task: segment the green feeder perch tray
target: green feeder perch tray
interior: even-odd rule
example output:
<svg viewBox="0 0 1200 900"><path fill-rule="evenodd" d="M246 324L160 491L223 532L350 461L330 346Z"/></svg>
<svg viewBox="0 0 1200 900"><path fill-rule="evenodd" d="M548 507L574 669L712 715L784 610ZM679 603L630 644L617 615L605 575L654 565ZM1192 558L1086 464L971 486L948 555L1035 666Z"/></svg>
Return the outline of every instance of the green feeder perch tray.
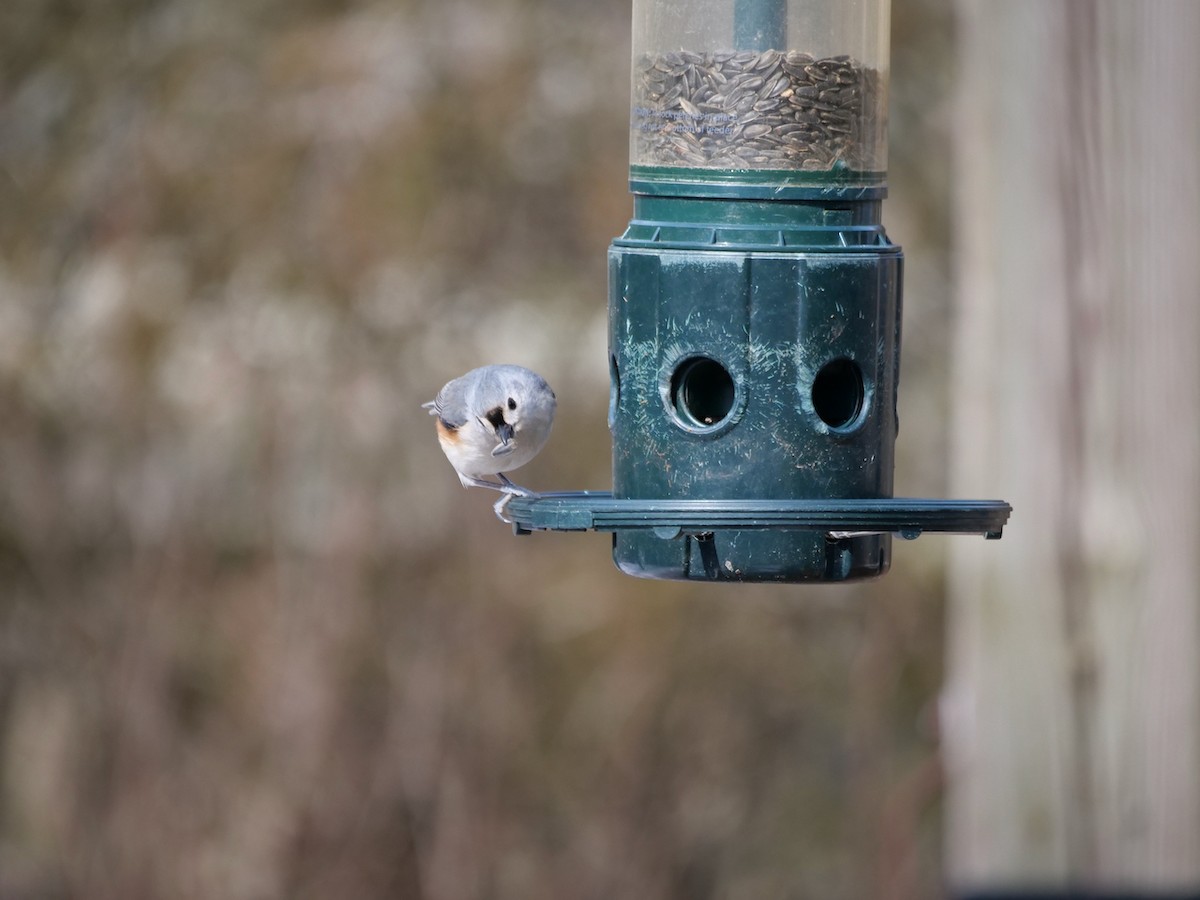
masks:
<svg viewBox="0 0 1200 900"><path fill-rule="evenodd" d="M619 534L649 538L637 546L651 550L660 547L666 552L644 554L629 571L637 575L723 581L795 581L796 558L790 541L782 545L784 552L768 558L781 544L750 544L759 554L749 560L752 570L744 569L745 532L800 532L809 536L808 546L822 551L808 564L822 563L821 580L839 581L881 573L855 570L860 544L894 534L910 541L925 533L973 534L999 540L1012 509L1005 501L941 500L903 498L802 500L663 500L614 498L610 492L549 492L535 497L514 497L504 509L518 535L541 531L597 531ZM886 552L881 552L876 563L886 570Z"/></svg>

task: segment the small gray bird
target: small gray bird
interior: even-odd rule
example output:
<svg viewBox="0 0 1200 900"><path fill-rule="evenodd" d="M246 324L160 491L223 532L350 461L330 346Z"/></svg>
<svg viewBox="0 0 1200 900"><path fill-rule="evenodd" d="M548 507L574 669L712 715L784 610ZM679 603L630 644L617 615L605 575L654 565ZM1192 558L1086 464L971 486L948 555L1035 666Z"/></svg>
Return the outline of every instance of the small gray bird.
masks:
<svg viewBox="0 0 1200 900"><path fill-rule="evenodd" d="M513 495L536 496L534 492L512 483L505 474L529 462L544 446L550 433L556 408L556 396L543 378L530 370L516 365L491 365L475 369L447 383L432 401L422 405L437 417L436 428L440 445L463 485L490 488L506 494L494 506L497 515L503 519L503 509ZM483 480L492 475L499 481Z"/></svg>

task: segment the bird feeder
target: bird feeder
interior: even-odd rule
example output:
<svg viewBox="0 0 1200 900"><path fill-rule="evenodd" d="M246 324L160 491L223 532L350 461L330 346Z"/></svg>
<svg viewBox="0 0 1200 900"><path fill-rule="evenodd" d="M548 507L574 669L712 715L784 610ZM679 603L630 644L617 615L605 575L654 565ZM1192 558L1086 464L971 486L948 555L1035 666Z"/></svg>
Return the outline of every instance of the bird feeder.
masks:
<svg viewBox="0 0 1200 900"><path fill-rule="evenodd" d="M612 531L614 561L624 573L655 578L743 581L838 581L882 575L888 569L893 534L911 538L925 532L964 532L999 537L1011 509L1004 502L927 500L892 497L901 329L902 254L880 224L886 185L889 0L634 0L630 149L634 218L609 250L610 424L613 443L613 490L514 498L507 508L518 533L544 529Z"/></svg>

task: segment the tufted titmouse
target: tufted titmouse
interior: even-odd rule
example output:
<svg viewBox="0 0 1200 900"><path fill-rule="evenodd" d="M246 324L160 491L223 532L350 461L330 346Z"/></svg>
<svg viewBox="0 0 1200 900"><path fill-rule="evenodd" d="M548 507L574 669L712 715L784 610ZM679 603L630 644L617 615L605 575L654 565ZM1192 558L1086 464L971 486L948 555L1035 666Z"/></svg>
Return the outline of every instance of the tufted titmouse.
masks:
<svg viewBox="0 0 1200 900"><path fill-rule="evenodd" d="M556 407L556 396L543 378L530 370L516 365L491 365L475 369L447 383L432 401L422 405L437 417L436 426L439 444L464 485L490 488L506 494L494 506L496 514L503 519L503 508L513 495L535 496L534 492L514 484L503 474L527 463L541 450L549 436ZM496 476L498 482L484 480L484 476Z"/></svg>

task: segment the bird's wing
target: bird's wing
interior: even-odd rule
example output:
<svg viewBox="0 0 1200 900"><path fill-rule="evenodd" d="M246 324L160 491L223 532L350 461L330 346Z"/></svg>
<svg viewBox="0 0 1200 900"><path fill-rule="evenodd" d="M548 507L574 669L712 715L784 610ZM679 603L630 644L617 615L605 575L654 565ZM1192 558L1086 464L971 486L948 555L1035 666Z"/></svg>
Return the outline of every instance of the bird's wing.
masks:
<svg viewBox="0 0 1200 900"><path fill-rule="evenodd" d="M468 421L468 407L466 387L462 378L451 380L442 388L433 401L422 404L423 408L429 409L431 415L437 415L447 427L458 428Z"/></svg>

